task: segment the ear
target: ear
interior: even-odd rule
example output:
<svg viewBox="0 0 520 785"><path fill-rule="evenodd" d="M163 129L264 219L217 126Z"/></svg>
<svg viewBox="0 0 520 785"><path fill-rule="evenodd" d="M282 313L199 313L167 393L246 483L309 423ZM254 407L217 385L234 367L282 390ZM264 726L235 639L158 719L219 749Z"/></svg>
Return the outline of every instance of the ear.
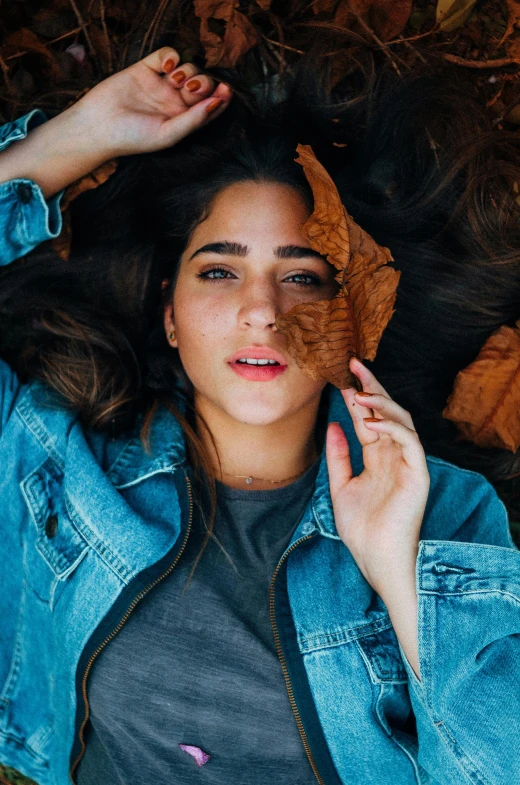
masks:
<svg viewBox="0 0 520 785"><path fill-rule="evenodd" d="M175 332L175 324L173 318L173 303L169 303L164 307L163 322L167 340L170 345L174 348L178 348L178 344ZM173 333L175 337L170 339L170 333Z"/></svg>

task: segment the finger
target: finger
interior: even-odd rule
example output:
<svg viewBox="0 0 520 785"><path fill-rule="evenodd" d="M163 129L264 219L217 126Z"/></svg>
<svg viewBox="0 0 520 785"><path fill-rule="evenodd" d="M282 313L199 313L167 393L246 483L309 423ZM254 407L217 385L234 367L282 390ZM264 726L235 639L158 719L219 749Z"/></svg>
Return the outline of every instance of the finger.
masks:
<svg viewBox="0 0 520 785"><path fill-rule="evenodd" d="M173 145L191 133L220 115L227 107L231 99L231 90L228 86L220 83L210 97L203 99L180 114L164 122L161 131L161 145L165 146L169 146ZM216 99L222 100L221 104L210 112L208 111Z"/></svg>
<svg viewBox="0 0 520 785"><path fill-rule="evenodd" d="M215 88L216 83L214 79L206 75L199 74L194 78L190 79L185 83L180 92L184 101L187 105L191 106L212 93Z"/></svg>
<svg viewBox="0 0 520 785"><path fill-rule="evenodd" d="M348 441L341 427L338 422L332 422L328 424L326 436L326 456L329 478L329 484L332 501L336 495L352 478L352 471Z"/></svg>
<svg viewBox="0 0 520 785"><path fill-rule="evenodd" d="M415 469L422 465L426 467L426 460L423 448L416 431L408 428L400 423L393 422L385 419L375 421L365 421L365 428L370 431L388 435L395 442L401 446L403 457L408 466Z"/></svg>
<svg viewBox="0 0 520 785"><path fill-rule="evenodd" d="M352 357L349 364L350 369L359 379L363 388L363 392L368 392L383 395L390 399L390 397L382 385L377 380L373 374L363 364L358 358ZM359 416L356 421L360 432L356 431L362 444L371 442L366 440L366 430L361 424ZM390 437L386 433L381 433L378 438L383 441L387 441Z"/></svg>
<svg viewBox="0 0 520 785"><path fill-rule="evenodd" d="M374 375L358 358L352 357L349 364L350 369L358 378L362 384L364 391L381 394L391 398L389 394L381 384L379 383Z"/></svg>
<svg viewBox="0 0 520 785"><path fill-rule="evenodd" d="M143 63L158 73L169 73L177 66L180 61L180 56L178 52L171 47L162 47L142 59ZM168 63L172 61L172 66Z"/></svg>
<svg viewBox="0 0 520 785"><path fill-rule="evenodd" d="M199 72L195 65L191 63L181 63L173 70L167 76L173 87L178 88L185 85L187 81L199 74Z"/></svg>
<svg viewBox="0 0 520 785"><path fill-rule="evenodd" d="M385 434L378 435L378 433L369 431L364 425L364 418L368 416L373 416L372 410L358 405L355 398L355 394L356 390L352 387L341 391L346 405L351 416L354 428L359 441L362 446L378 441L382 438L385 439L390 438Z"/></svg>
<svg viewBox="0 0 520 785"><path fill-rule="evenodd" d="M415 430L412 418L409 412L392 399L380 394L372 394L356 392L355 397L356 402L364 408L368 407L379 416L402 424L411 429Z"/></svg>
<svg viewBox="0 0 520 785"><path fill-rule="evenodd" d="M217 84L217 86L212 94L202 102L207 109L205 111L205 123L209 122L224 112L232 99L233 95L232 88L228 85L222 82ZM209 108L213 107L214 102L219 99L222 103L217 107L208 112Z"/></svg>

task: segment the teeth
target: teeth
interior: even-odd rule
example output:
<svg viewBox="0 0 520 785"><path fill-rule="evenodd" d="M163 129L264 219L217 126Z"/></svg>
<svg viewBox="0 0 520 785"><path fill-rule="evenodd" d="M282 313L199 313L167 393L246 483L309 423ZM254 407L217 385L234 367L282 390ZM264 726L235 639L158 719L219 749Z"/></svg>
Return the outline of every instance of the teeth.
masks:
<svg viewBox="0 0 520 785"><path fill-rule="evenodd" d="M263 359L259 359L241 358L236 361L243 364L258 365L279 365L278 361Z"/></svg>

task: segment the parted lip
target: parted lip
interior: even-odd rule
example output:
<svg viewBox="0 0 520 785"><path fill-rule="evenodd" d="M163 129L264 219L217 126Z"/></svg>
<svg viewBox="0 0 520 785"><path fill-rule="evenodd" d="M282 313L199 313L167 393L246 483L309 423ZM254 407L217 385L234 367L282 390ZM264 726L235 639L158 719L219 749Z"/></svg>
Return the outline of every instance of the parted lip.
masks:
<svg viewBox="0 0 520 785"><path fill-rule="evenodd" d="M227 363L234 363L240 359L248 358L251 359L260 359L275 360L281 365L286 366L287 362L282 354L271 348L266 346L250 346L240 349L227 359Z"/></svg>

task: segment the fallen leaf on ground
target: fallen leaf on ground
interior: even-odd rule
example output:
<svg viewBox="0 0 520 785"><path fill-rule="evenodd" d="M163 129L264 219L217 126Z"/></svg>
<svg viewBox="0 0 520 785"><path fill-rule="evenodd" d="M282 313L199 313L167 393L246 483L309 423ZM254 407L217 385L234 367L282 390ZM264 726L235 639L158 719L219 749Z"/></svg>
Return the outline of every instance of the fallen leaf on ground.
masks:
<svg viewBox="0 0 520 785"><path fill-rule="evenodd" d="M436 20L439 24L439 29L445 32L450 32L464 25L464 24L472 12L477 0L438 0L436 10Z"/></svg>
<svg viewBox="0 0 520 785"><path fill-rule="evenodd" d="M355 11L360 14L382 41L387 41L397 37L404 29L410 16L412 8L412 0L350 0L350 7Z"/></svg>
<svg viewBox="0 0 520 785"><path fill-rule="evenodd" d="M234 67L238 61L259 39L256 29L246 16L237 10L239 4L238 0L195 0L194 9L196 16L200 18L200 39L204 47L206 58L206 67L213 67L217 65L221 67ZM210 30L209 19L221 20L225 25L223 36Z"/></svg>
<svg viewBox="0 0 520 785"><path fill-rule="evenodd" d="M457 375L452 392L443 411L443 417L456 423L460 437L469 440L482 447L495 447L516 452L520 444L520 318L514 328L503 325L487 340L475 360Z"/></svg>
<svg viewBox="0 0 520 785"><path fill-rule="evenodd" d="M16 55L23 53L38 55L40 66L50 79L58 82L62 79L63 75L62 69L53 52L40 40L36 34L27 28L21 28L21 29L7 36L0 49L0 55L6 62L12 58L17 59Z"/></svg>
<svg viewBox="0 0 520 785"><path fill-rule="evenodd" d="M520 3L515 0L506 0L508 11L508 19L506 29L496 48L498 49L511 34L516 26L520 24Z"/></svg>
<svg viewBox="0 0 520 785"><path fill-rule="evenodd" d="M362 229L347 212L332 179L316 158L310 146L298 144L297 149L300 157L295 160L302 165L314 195L314 211L301 228L312 248L322 255L339 271L336 280L342 287L334 299L300 304L276 318L276 327L286 337L288 353L295 359L299 367L315 380L323 379L342 389L355 385L355 378L348 366L351 357L374 360L382 334L392 315L400 273L386 264L393 259L388 248L378 245L369 234Z"/></svg>

